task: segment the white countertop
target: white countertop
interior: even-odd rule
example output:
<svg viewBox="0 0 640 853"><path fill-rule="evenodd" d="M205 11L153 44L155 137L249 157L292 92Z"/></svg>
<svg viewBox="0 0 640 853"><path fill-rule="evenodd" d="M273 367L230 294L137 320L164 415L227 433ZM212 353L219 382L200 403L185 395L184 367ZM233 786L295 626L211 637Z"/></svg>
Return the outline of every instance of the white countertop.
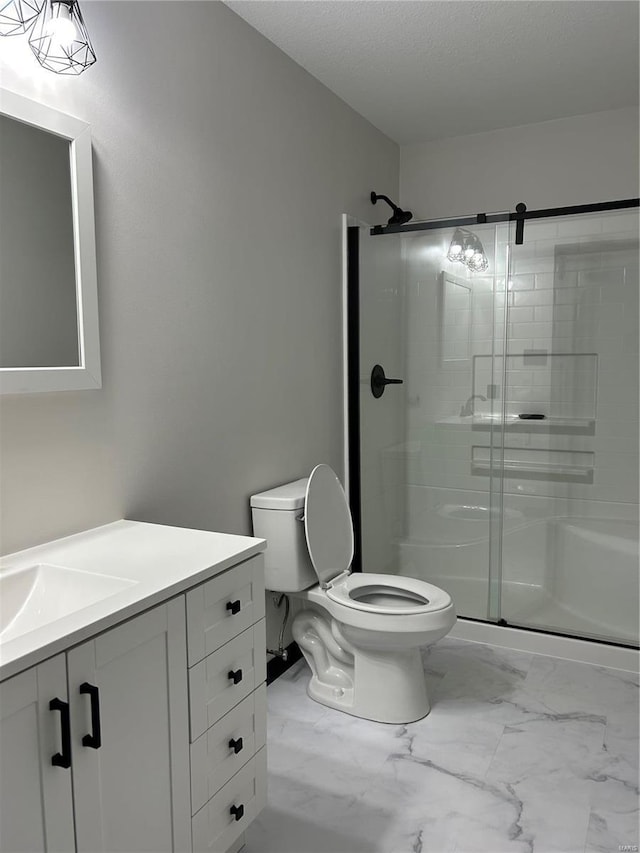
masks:
<svg viewBox="0 0 640 853"><path fill-rule="evenodd" d="M198 584L266 549L266 540L249 537L122 520L0 558L0 575L39 564L46 564L131 581L130 586L102 600L5 642L0 639L0 681L36 664Z"/></svg>

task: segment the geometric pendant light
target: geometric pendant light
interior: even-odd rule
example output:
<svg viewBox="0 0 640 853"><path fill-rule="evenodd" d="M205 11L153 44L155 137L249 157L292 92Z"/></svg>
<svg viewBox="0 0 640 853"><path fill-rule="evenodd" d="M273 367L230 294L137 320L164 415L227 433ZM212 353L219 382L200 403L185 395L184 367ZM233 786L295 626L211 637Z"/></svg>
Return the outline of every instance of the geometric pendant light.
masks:
<svg viewBox="0 0 640 853"><path fill-rule="evenodd" d="M59 74L79 75L96 61L96 56L91 43L77 0L45 0L44 6L36 20L29 40L29 44L38 61L44 68Z"/></svg>
<svg viewBox="0 0 640 853"><path fill-rule="evenodd" d="M44 4L44 0L0 0L0 35L4 36L19 35L25 34L34 23Z"/></svg>

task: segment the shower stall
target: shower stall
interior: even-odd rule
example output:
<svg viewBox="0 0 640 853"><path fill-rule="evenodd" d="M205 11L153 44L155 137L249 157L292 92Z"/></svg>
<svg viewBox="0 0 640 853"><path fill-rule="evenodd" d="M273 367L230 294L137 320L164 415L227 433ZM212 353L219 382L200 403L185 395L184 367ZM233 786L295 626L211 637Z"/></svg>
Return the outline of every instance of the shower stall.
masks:
<svg viewBox="0 0 640 853"><path fill-rule="evenodd" d="M374 228L353 223L345 227L348 483L356 534L355 570L401 574L434 583L451 593L459 617L632 647L638 646L638 456L639 228L637 200L571 208L496 214ZM402 381L383 385L381 375Z"/></svg>

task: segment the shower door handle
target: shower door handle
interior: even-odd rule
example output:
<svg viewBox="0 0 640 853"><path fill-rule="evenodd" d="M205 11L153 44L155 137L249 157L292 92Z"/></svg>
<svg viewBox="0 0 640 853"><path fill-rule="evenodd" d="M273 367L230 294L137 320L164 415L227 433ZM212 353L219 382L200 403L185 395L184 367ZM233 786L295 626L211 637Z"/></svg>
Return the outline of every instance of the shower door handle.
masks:
<svg viewBox="0 0 640 853"><path fill-rule="evenodd" d="M392 379L385 376L384 368L380 365L376 363L371 372L370 383L372 395L376 398L380 398L383 394L386 386L390 384L403 384L403 379Z"/></svg>

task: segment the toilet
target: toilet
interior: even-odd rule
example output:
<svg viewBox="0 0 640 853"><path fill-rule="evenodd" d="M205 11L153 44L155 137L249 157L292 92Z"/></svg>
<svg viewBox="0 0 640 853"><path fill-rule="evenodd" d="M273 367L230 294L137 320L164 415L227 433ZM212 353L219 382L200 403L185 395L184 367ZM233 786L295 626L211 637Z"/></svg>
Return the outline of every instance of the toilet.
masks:
<svg viewBox="0 0 640 853"><path fill-rule="evenodd" d="M380 722L402 724L422 719L430 710L420 649L436 642L450 631L456 620L453 602L446 591L420 580L393 575L351 572L354 544L352 521L346 497L336 473L326 464L316 466L310 476L251 496L251 507L254 535L267 540L265 567L267 589L286 593L300 604L292 626L293 635L312 671L307 693L315 701L358 717Z"/></svg>

